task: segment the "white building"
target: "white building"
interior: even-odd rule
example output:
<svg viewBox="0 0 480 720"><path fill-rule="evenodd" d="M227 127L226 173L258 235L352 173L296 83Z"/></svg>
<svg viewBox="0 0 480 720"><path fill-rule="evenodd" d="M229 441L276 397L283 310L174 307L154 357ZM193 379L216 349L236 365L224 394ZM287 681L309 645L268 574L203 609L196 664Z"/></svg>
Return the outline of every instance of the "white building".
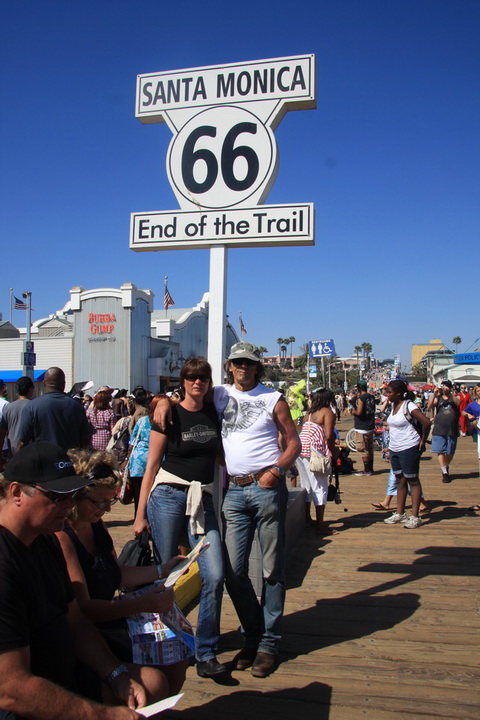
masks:
<svg viewBox="0 0 480 720"><path fill-rule="evenodd" d="M62 367L66 375L67 390L76 382L93 380L93 391L105 383L113 387L131 389L140 384L155 393L175 384L184 360L193 354L207 357L209 295L205 293L200 303L193 308L182 309L154 310L154 293L149 290L140 290L132 283L125 283L119 288L100 288L89 290L79 287L71 288L70 299L61 310L32 324L31 335L36 355L35 380L42 380L44 371L52 366ZM0 323L0 378L12 384L23 374L22 361L26 329L15 329L8 323ZM232 326L227 323L225 357L238 338Z"/></svg>

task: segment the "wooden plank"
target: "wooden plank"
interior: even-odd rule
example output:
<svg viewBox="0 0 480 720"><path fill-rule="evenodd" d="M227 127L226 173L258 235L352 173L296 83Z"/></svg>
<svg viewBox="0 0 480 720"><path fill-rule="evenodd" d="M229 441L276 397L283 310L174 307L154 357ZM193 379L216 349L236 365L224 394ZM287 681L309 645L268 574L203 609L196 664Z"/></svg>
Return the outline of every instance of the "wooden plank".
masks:
<svg viewBox="0 0 480 720"><path fill-rule="evenodd" d="M480 716L480 514L469 513L468 506L480 500L477 456L469 438L460 438L452 469L460 477L449 485L442 484L437 461L428 452L420 467L427 497L434 507L420 529L410 531L383 523L386 514L373 510L371 502L383 499L389 467L376 457L376 473L372 478L341 477L343 505L328 505L325 518L341 529L338 535L323 539L306 529L288 561L288 584L281 650L281 665L269 679L254 679L249 672L233 672L229 686L198 678L194 666L188 670L184 696L176 708L162 717L183 720L241 720L263 718L281 720L356 720L365 716L370 720L478 720ZM242 643L238 619L230 600L225 593L221 622L222 633L219 660L230 661ZM117 548L131 536L131 508L118 508L118 503L108 517ZM351 421L342 419L340 426L342 436ZM188 616L195 626L197 609Z"/></svg>

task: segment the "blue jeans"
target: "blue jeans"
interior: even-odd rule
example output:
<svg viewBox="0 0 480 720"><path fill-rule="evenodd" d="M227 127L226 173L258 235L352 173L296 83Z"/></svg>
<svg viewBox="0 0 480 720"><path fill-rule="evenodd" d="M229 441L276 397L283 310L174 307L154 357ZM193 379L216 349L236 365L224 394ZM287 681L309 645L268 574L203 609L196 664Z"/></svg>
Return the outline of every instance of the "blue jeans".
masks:
<svg viewBox="0 0 480 720"><path fill-rule="evenodd" d="M240 620L245 638L245 647L258 648L262 652L277 653L280 639L280 627L285 598L285 559L284 555L285 521L288 493L284 479L276 489L263 489L255 482L242 488L231 483L223 504L223 513L226 525L225 537L226 553L226 586ZM260 605L248 575L248 562L255 530L257 528L260 547L263 572L263 589Z"/></svg>
<svg viewBox="0 0 480 720"><path fill-rule="evenodd" d="M211 546L197 559L202 583L196 633L196 660L205 661L216 656L220 634L220 618L224 577L223 550L217 521L215 516L212 497L204 492L203 501L205 516L205 534ZM186 493L168 485L160 484L155 488L150 497L147 508L147 514L153 540L156 560L160 563L166 562L178 553L178 546L182 531L187 531L190 547L194 546L203 536L191 533L189 519L185 514L186 504Z"/></svg>

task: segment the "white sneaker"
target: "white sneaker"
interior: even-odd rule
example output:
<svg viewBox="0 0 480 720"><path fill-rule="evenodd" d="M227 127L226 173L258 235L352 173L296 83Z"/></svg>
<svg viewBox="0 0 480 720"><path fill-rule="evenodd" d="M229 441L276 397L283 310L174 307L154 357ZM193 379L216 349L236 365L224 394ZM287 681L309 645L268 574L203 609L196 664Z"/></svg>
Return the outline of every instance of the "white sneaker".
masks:
<svg viewBox="0 0 480 720"><path fill-rule="evenodd" d="M421 519L418 517L412 516L411 515L405 523L404 521L404 528L411 529L420 527L422 523Z"/></svg>
<svg viewBox="0 0 480 720"><path fill-rule="evenodd" d="M384 520L384 523L389 524L405 523L407 521L407 517L405 513L401 514L395 512L389 517Z"/></svg>

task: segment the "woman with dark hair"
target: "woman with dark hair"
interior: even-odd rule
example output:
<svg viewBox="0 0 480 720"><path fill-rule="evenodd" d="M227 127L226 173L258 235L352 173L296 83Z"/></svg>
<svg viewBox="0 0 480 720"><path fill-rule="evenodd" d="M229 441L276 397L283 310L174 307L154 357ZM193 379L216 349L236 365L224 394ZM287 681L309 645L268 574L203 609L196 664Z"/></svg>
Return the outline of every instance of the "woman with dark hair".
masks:
<svg viewBox="0 0 480 720"><path fill-rule="evenodd" d="M328 487L328 476L310 470L309 463L312 448L323 455L331 457L334 463L338 457L338 449L335 444L335 438L334 431L336 416L331 407L335 402L335 396L330 390L322 389L314 393L310 409L305 416L300 437L302 448L300 457L296 460L302 487L307 491L306 514L307 523L314 523L317 534L326 535L336 534L337 531L328 529L325 525L324 518ZM315 506L316 520L312 522L310 514L310 504L312 500Z"/></svg>
<svg viewBox="0 0 480 720"><path fill-rule="evenodd" d="M391 411L388 417L389 433L389 446L391 467L398 481L397 496L397 510L389 517L383 521L388 524L402 523L406 529L418 528L421 524L419 514L422 495L422 489L419 477L419 463L430 429L430 421L412 401L412 395L408 390L407 384L401 380L392 380L384 392L391 405ZM412 515L407 519L405 512L406 495L409 484L412 498ZM415 421L421 426L421 436L418 431Z"/></svg>
<svg viewBox="0 0 480 720"><path fill-rule="evenodd" d="M129 429L131 435L135 426L139 418L146 416L148 412L147 408L148 404L148 399L147 391L141 386L137 386L132 392L131 397L134 402L134 411L130 418Z"/></svg>
<svg viewBox="0 0 480 720"><path fill-rule="evenodd" d="M196 646L197 674L202 677L212 677L226 673L227 667L219 663L216 657L220 633L220 616L224 576L223 549L213 505L213 488L215 461L221 450L219 421L213 404L204 400L212 385L212 373L210 365L204 358L192 357L185 362L180 374L180 383L184 398L172 408L172 423L163 431L152 421L149 452L134 527L136 535L149 526L152 534L156 556L159 562L166 562L176 554L182 535L186 534L191 548L204 536L211 546L197 558L202 584L196 634Z"/></svg>
<svg viewBox="0 0 480 720"><path fill-rule="evenodd" d="M95 395L93 399L93 406L87 410L87 417L93 429L90 443L93 450L105 450L110 440L115 422L115 415L110 406L111 394L103 390L99 390Z"/></svg>

